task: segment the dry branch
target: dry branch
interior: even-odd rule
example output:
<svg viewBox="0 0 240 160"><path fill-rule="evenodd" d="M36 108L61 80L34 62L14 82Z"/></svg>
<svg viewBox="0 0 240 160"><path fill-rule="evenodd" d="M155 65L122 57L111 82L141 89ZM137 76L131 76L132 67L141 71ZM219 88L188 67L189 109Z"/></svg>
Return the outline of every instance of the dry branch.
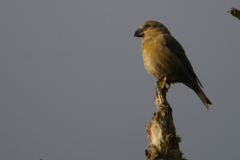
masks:
<svg viewBox="0 0 240 160"><path fill-rule="evenodd" d="M232 15L240 20L240 11L234 8L230 8L232 9L228 11L231 15L232 13Z"/></svg>
<svg viewBox="0 0 240 160"><path fill-rule="evenodd" d="M149 160L182 160L182 154L180 151L179 147L179 143L181 140L181 138L176 136L176 130L173 121L172 114L172 110L166 99L166 94L167 90L166 85L166 77L164 77L156 83L156 92L154 100L157 107L158 111L157 113L154 113L154 117L153 117L151 122L146 125L146 129L148 134L148 138L150 139L150 143L146 151L146 159Z"/></svg>

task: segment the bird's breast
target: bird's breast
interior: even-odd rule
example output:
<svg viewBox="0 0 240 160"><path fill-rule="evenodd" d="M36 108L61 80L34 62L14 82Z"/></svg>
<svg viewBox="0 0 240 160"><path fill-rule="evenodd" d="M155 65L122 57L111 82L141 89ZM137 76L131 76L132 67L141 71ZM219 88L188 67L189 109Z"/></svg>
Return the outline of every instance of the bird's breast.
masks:
<svg viewBox="0 0 240 160"><path fill-rule="evenodd" d="M180 61L172 51L166 46L165 45L161 39L160 42L158 38L157 40L151 39L153 40L146 41L142 43L142 50L144 65L147 71L156 78L159 79L163 77L164 76L175 74L181 70L181 67L182 65Z"/></svg>

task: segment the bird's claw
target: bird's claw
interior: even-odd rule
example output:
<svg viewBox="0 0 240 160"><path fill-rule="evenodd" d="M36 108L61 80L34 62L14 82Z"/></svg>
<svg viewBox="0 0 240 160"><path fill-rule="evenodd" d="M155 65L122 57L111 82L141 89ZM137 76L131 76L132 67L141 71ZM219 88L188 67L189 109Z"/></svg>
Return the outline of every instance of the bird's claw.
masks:
<svg viewBox="0 0 240 160"><path fill-rule="evenodd" d="M166 83L165 85L166 91L167 94L169 88L171 87L170 83Z"/></svg>

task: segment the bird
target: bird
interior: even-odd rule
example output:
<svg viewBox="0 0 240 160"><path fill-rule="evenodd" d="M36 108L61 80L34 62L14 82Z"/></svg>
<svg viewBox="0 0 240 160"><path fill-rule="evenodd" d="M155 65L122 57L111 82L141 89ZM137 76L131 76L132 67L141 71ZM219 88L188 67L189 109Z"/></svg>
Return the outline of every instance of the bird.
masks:
<svg viewBox="0 0 240 160"><path fill-rule="evenodd" d="M208 104L212 104L205 94L202 90L203 86L196 75L190 62L187 57L183 48L179 42L173 37L169 31L163 24L156 21L150 20L142 24L134 33L134 37L142 38L142 42L141 47L143 57L144 65L147 71L158 80L160 80L166 76L166 84L182 83L191 89L197 94L208 110L209 110Z"/></svg>

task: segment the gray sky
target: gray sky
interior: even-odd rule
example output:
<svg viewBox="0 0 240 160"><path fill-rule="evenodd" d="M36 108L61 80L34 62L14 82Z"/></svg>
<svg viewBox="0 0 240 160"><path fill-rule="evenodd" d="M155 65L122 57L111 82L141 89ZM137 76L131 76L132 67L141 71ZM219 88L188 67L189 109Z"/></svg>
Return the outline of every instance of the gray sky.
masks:
<svg viewBox="0 0 240 160"><path fill-rule="evenodd" d="M19 160L52 160L56 159L61 160L97 159L102 160L145 159L145 150L149 143L145 127L157 110L153 100L155 79L144 69L141 50L141 39L133 38L134 31L143 23L148 20L156 20L167 26L171 33L182 45L197 75L204 87L204 91L213 104L208 111L195 93L182 84L172 85L167 95L168 100L173 110L173 116L177 132L182 138L180 149L187 159L202 160L211 160L240 159L239 151L240 147L240 109L239 105L240 75L239 65L240 55L240 21L228 13L231 7L240 8L240 0L212 0L192 1L188 0L174 1L155 1L123 0L119 1L101 0L43 0L39 1L33 0L1 0L0 5L0 55L0 99L1 103L0 122L1 129L0 144L0 159Z"/></svg>

